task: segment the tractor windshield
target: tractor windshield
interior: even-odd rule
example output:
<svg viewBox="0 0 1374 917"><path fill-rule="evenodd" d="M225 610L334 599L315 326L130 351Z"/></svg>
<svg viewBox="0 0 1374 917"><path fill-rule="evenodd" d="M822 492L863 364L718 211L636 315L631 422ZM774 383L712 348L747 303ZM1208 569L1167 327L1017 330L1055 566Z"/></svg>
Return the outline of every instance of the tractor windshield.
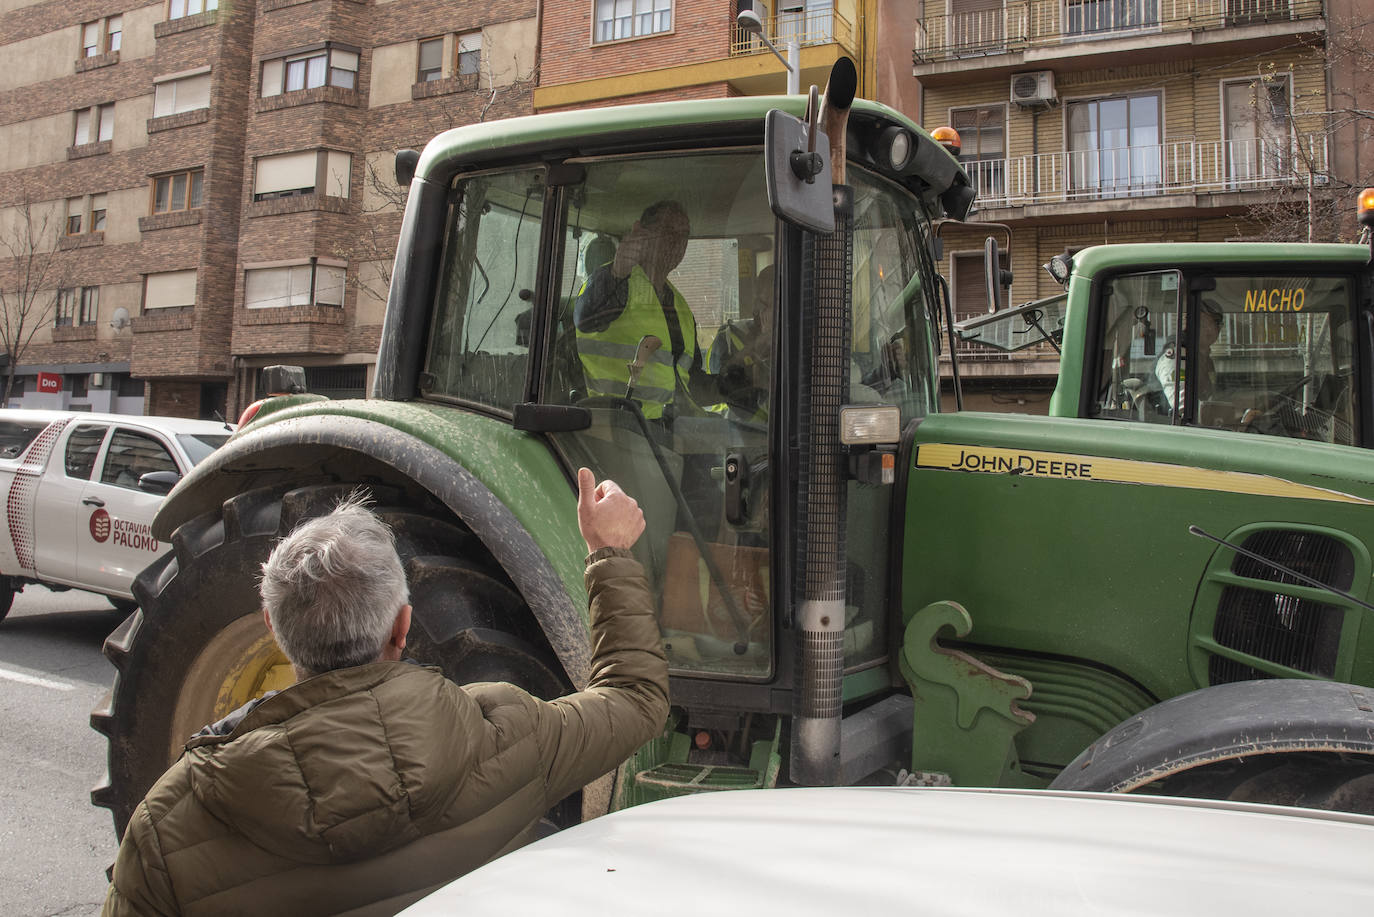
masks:
<svg viewBox="0 0 1374 917"><path fill-rule="evenodd" d="M768 679L774 671L769 432L773 403L778 296L773 264L776 222L767 200L760 151L727 150L569 162L552 182L541 166L461 177L454 194L440 301L430 339L425 392L508 411L525 399L585 408L592 418L589 429L550 435L569 463L617 480L643 507L648 528L636 548L658 599L665 646L675 671L737 679ZM926 321L929 286L921 269L927 221L914 197L876 176L851 172L855 193L854 302L850 401L898 404L907 420L935 409L933 347ZM870 625L852 641L855 659L882 655L882 628ZM867 596L880 601L886 578L876 567Z"/></svg>
<svg viewBox="0 0 1374 917"><path fill-rule="evenodd" d="M1179 423L1352 445L1358 408L1354 375L1353 278L1282 272L1270 269L1229 276L1199 271L1161 271L1117 276L1105 288L1105 339L1099 363L1099 384L1104 396L1097 408L1099 417L1162 423ZM1188 323L1180 332L1177 319L1182 315Z"/></svg>

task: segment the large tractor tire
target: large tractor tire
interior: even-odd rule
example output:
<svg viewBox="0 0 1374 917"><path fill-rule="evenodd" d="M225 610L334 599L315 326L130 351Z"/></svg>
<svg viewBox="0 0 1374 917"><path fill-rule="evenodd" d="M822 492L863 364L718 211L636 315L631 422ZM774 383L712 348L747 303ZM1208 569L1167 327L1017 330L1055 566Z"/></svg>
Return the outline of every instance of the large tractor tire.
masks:
<svg viewBox="0 0 1374 917"><path fill-rule="evenodd" d="M1265 754L1197 768L1147 785L1136 792L1182 797L1244 801L1374 815L1374 761L1366 757L1312 752Z"/></svg>
<svg viewBox="0 0 1374 917"><path fill-rule="evenodd" d="M184 523L172 536L173 551L138 577L133 590L140 607L105 641L104 652L119 671L109 695L91 717L92 726L109 738L109 783L92 791L92 802L110 808L119 835L147 790L180 754L189 736L266 691L290 686L295 675L263 623L257 589L259 570L275 543L303 520L328 512L354 485L322 484L291 489L265 488L234 496L218 510ZM393 529L410 586L413 617L406 656L439 667L455 682L508 680L545 699L565 693L571 686L521 597L482 544L441 510L401 505L398 491L374 488L374 508Z"/></svg>
<svg viewBox="0 0 1374 917"><path fill-rule="evenodd" d="M1374 707L1367 687L1314 680L1272 679L1231 683L1202 689L1164 701L1115 726L1079 755L1051 782L1051 789L1115 792L1264 803L1374 815Z"/></svg>

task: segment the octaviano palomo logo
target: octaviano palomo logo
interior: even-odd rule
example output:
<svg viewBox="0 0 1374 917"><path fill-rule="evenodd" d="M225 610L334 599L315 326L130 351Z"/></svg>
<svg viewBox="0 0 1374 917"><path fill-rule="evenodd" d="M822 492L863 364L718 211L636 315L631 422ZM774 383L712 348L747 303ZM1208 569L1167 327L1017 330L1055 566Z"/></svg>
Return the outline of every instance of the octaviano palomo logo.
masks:
<svg viewBox="0 0 1374 917"><path fill-rule="evenodd" d="M91 515L89 522L90 534L95 541L103 544L108 540L111 530L111 521L109 513L105 509L101 508L95 510Z"/></svg>

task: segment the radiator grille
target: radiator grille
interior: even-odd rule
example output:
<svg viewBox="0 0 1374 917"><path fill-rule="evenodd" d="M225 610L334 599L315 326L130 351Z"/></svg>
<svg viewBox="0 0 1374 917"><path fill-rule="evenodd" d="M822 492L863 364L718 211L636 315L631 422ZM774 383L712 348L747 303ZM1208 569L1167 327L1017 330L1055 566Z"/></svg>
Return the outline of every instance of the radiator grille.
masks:
<svg viewBox="0 0 1374 917"><path fill-rule="evenodd" d="M1218 644L1234 651L1321 677L1334 678L1345 611L1336 604L1290 595L1285 591L1234 585L1223 589L1212 634ZM1329 536L1312 532L1273 530L1251 534L1241 546L1336 589L1349 590L1354 580L1355 560L1348 546ZM1230 568L1235 575L1283 586L1310 586L1301 580L1238 553ZM1272 676L1245 662L1215 655L1209 662L1209 679L1212 685Z"/></svg>

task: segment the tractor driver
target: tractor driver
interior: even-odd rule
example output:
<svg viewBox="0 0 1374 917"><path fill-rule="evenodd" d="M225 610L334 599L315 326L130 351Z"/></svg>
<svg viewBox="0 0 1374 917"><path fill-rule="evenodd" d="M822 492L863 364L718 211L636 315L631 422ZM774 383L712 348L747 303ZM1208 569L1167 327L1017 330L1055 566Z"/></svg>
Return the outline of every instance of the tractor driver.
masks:
<svg viewBox="0 0 1374 917"><path fill-rule="evenodd" d="M684 259L691 224L681 203L663 199L647 207L617 247L611 261L595 269L576 299L574 312L578 350L590 396L626 396L629 379L627 365L635 361L640 342L648 334L661 340L661 348L649 357L631 393L649 420L699 412L688 391L691 380L702 373L702 356L697 341L696 321L685 299L667 277Z"/></svg>

